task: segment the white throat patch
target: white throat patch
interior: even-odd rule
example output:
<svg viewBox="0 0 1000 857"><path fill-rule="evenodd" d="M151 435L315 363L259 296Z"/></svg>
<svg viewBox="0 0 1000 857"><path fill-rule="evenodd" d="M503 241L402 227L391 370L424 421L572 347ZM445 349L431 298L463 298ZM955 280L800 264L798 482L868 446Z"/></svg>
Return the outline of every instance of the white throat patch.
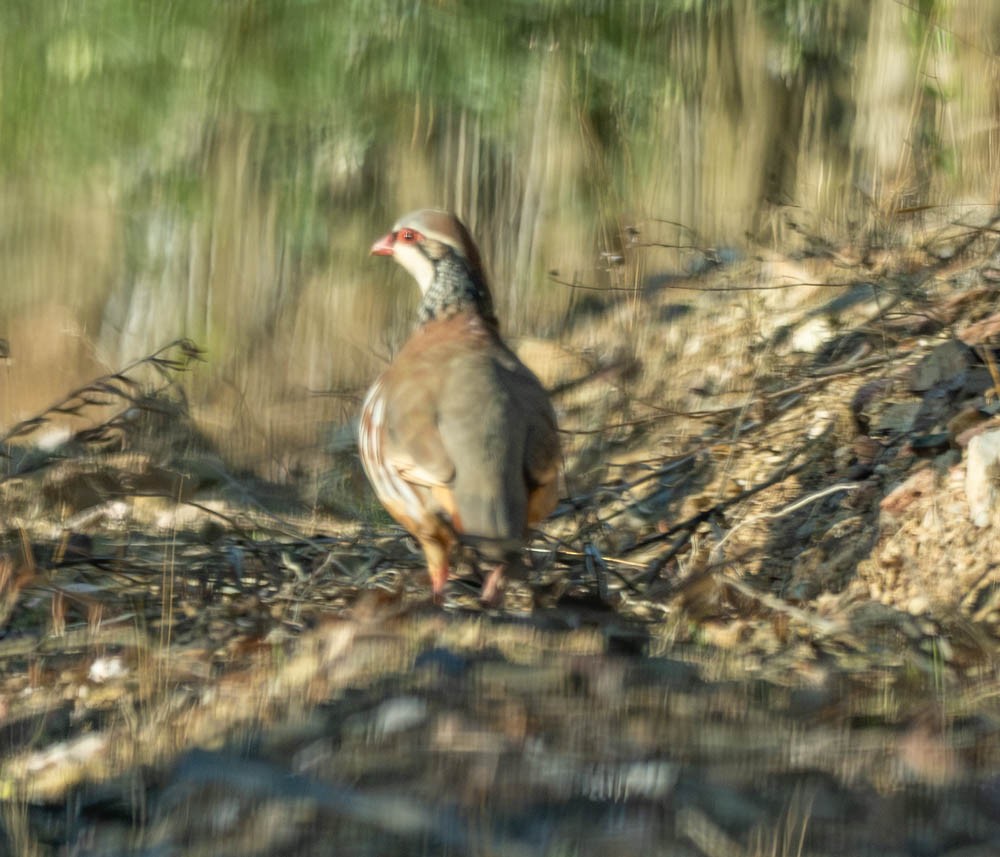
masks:
<svg viewBox="0 0 1000 857"><path fill-rule="evenodd" d="M425 294L434 278L434 266L430 259L419 249L411 244L404 244L397 241L393 248L393 258L411 274L416 281L423 295Z"/></svg>

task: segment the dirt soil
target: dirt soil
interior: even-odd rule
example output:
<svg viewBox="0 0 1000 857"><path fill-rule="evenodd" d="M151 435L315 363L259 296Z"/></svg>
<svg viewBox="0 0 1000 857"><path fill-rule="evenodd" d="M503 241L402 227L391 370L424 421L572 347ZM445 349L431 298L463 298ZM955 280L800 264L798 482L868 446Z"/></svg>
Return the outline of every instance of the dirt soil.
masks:
<svg viewBox="0 0 1000 857"><path fill-rule="evenodd" d="M622 288L581 306L555 340L515 343L553 391L566 441L566 498L532 544L526 577L510 582L503 610L479 608L474 562L465 562L443 608L432 607L419 551L376 507L351 446L335 433L323 469L279 487L233 472L199 432L182 392L200 354L184 341L69 395L59 407L7 431L0 480L0 855L708 855L845 855L983 857L1000 853L1000 427L995 346L1000 338L1000 259L991 230L953 229L878 254L810 245L783 255L706 254L693 274L646 276L638 244L608 276Z"/></svg>

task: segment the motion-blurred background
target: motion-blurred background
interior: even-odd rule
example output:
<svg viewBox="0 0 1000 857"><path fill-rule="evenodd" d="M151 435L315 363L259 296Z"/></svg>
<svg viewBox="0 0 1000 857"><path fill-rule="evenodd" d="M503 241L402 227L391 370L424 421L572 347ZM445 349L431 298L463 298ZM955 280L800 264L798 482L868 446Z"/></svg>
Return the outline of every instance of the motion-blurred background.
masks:
<svg viewBox="0 0 1000 857"><path fill-rule="evenodd" d="M639 289L656 276L697 265L714 250L801 252L821 241L887 248L943 221L984 222L998 191L1000 5L990 0L829 0L541 0L403 2L399 0L73 0L5 0L0 6L0 336L9 341L10 360L0 361L0 432L87 380L186 335L206 349L208 362L186 381L198 423L226 455L278 481L358 410L358 396L409 328L416 292L405 275L367 255L368 246L403 212L423 205L454 208L467 220L488 259L506 332L554 338L607 287Z"/></svg>

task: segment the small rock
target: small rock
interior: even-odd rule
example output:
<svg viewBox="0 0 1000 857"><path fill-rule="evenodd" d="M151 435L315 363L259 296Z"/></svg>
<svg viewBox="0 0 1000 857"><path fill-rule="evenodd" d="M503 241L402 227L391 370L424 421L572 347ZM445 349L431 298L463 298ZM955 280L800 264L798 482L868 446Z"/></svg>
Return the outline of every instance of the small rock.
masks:
<svg viewBox="0 0 1000 857"><path fill-rule="evenodd" d="M918 499L932 492L935 486L935 477L934 470L929 467L925 467L912 475L883 498L880 505L882 511L893 515L897 515L903 512Z"/></svg>
<svg viewBox="0 0 1000 857"><path fill-rule="evenodd" d="M791 337L790 346L792 351L813 354L832 337L832 331L829 322L824 318L813 318L798 327Z"/></svg>
<svg viewBox="0 0 1000 857"><path fill-rule="evenodd" d="M953 782L962 774L962 767L955 751L941 730L926 723L916 723L899 738L897 745L898 758L905 773L917 781L940 786Z"/></svg>
<svg viewBox="0 0 1000 857"><path fill-rule="evenodd" d="M950 474L951 470L961 463L961 453L956 449L948 449L936 456L933 460L934 467L939 472L945 472Z"/></svg>
<svg viewBox="0 0 1000 857"><path fill-rule="evenodd" d="M90 681L100 684L110 680L123 677L128 674L128 670L120 657L115 656L111 657L100 657L94 660L89 669L88 677Z"/></svg>
<svg viewBox="0 0 1000 857"><path fill-rule="evenodd" d="M976 406L969 406L964 408L948 420L946 426L948 432L952 438L957 442L957 438L968 430L983 424L987 420L987 416Z"/></svg>
<svg viewBox="0 0 1000 857"><path fill-rule="evenodd" d="M892 381L888 379L881 379L863 384L856 392L851 401L851 411L859 427L863 432L867 433L870 422L870 414L874 405L890 393L892 389Z"/></svg>
<svg viewBox="0 0 1000 857"><path fill-rule="evenodd" d="M932 388L935 384L955 377L966 371L973 362L973 354L970 348L958 340L949 340L935 348L910 371L909 389L913 392L923 392Z"/></svg>
<svg viewBox="0 0 1000 857"><path fill-rule="evenodd" d="M808 430L807 435L810 439L815 439L821 437L827 433L835 423L834 417L828 410L820 409L815 413L813 421Z"/></svg>
<svg viewBox="0 0 1000 857"><path fill-rule="evenodd" d="M995 417L985 422L980 423L964 430L955 436L955 443L958 447L963 448L967 447L973 437L995 430L1000 426Z"/></svg>
<svg viewBox="0 0 1000 857"><path fill-rule="evenodd" d="M993 430L974 436L969 442L967 454L965 490L972 522L980 528L988 525L997 500L996 480L1000 472L1000 430Z"/></svg>
<svg viewBox="0 0 1000 857"><path fill-rule="evenodd" d="M883 451L883 446L876 440L866 435L862 434L856 436L852 442L851 447L851 451L859 464L870 465L874 464L879 455Z"/></svg>
<svg viewBox="0 0 1000 857"><path fill-rule="evenodd" d="M428 707L426 701L418 697L410 696L404 696L388 700L380 705L374 714L372 722L372 730L376 737L385 737L392 734L407 730L422 724L428 716Z"/></svg>
<svg viewBox="0 0 1000 857"><path fill-rule="evenodd" d="M982 395L993 389L994 385L992 377L989 370L984 366L974 366L964 373L960 390L962 397L969 397Z"/></svg>
<svg viewBox="0 0 1000 857"><path fill-rule="evenodd" d="M34 445L39 449L49 452L53 451L68 441L72 435L71 429L67 426L59 425L49 425L34 434Z"/></svg>
<svg viewBox="0 0 1000 857"><path fill-rule="evenodd" d="M885 434L906 433L912 430L922 407L922 402L903 402L889 405L872 423L872 434Z"/></svg>
<svg viewBox="0 0 1000 857"><path fill-rule="evenodd" d="M459 678L467 672L470 664L467 658L445 647L434 647L418 654L414 662L414 669L427 669L441 676L449 678Z"/></svg>
<svg viewBox="0 0 1000 857"><path fill-rule="evenodd" d="M935 455L948 447L950 440L950 435L946 432L929 433L911 437L905 446L908 453L924 457Z"/></svg>

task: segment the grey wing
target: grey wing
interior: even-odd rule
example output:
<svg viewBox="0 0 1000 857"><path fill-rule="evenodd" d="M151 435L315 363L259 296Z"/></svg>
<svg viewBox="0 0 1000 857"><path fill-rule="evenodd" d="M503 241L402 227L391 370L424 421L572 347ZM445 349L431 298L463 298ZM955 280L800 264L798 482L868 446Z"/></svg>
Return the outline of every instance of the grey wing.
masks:
<svg viewBox="0 0 1000 857"><path fill-rule="evenodd" d="M527 531L529 496L536 487L554 480L558 471L559 448L553 409L544 389L532 373L507 349L499 345L462 361L447 373L448 381L440 395L438 429L449 459L453 462L455 503L460 516L459 529L467 536L494 541L510 550L522 542Z"/></svg>

